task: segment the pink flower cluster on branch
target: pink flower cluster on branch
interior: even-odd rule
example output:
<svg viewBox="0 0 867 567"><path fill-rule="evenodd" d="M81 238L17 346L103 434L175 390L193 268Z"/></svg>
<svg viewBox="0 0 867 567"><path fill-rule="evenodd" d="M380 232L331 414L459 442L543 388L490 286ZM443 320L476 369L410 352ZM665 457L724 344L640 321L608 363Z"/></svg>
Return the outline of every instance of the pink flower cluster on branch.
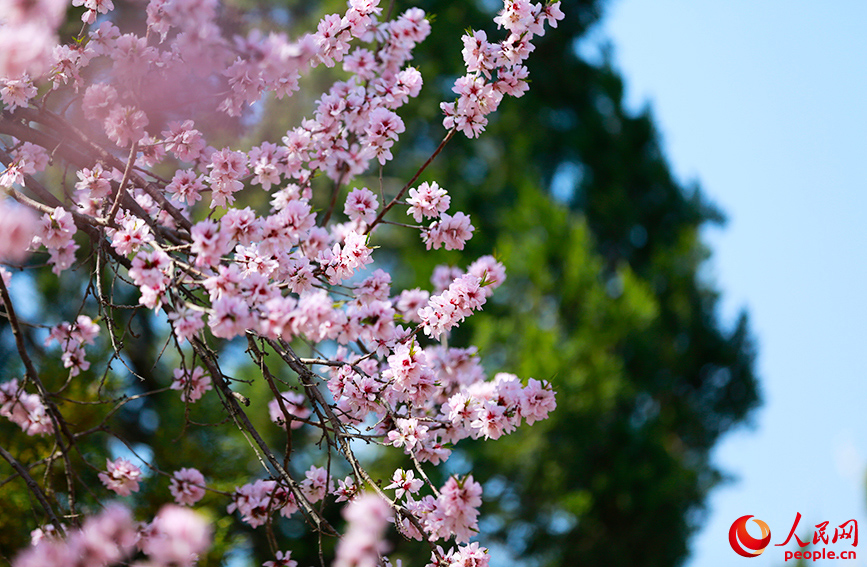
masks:
<svg viewBox="0 0 867 567"><path fill-rule="evenodd" d="M151 396L166 404L183 404L184 430L212 422L232 435L239 428L265 469L227 494L215 488L223 481L190 466L164 473L156 459L144 461L152 477L125 458L106 458L106 465L87 462L104 487L90 487L102 499L117 495L135 502L141 486L168 477L161 494L166 504L148 526L136 526L128 509L118 504L65 529L47 498L68 488L41 485L22 467L17 469L53 524L12 565L119 564L142 552L152 565L193 565L209 545L211 527L192 510L211 492L217 508L268 534L274 566L297 564L274 540L271 522L298 514L318 533L339 537L334 566L387 565L385 535L391 524L404 535L431 543L434 566L487 566L488 552L475 541L483 487L469 475L433 485L424 470L448 461L454 444L466 438L493 440L544 418L557 407L552 384L500 372L489 379L474 348L448 347L449 333L477 311L505 280L505 267L492 256L482 256L465 269L440 265L431 277L431 289L395 289L376 248L393 236L380 228L387 222L418 232L427 250L463 250L476 229L466 213L450 209L452 198L436 181L415 182L456 131L478 137L504 95L521 96L527 89L525 62L535 38L563 17L558 5L507 0L495 21L509 36L492 44L483 30L462 38L467 74L455 83L456 102L442 104L448 135L401 191L352 186L355 178L389 165L407 125L399 112L424 86L420 71L410 65L415 47L431 32L425 13L416 7L385 20L378 0L349 0L345 13L325 15L314 32L292 39L281 33L225 33L217 0L148 0L141 35L114 25L112 0L73 0L84 8L82 32L73 44L52 46L60 11L54 4L15 5L0 13L0 159L5 167L0 183L0 262L19 263L1 268L3 303L25 371L25 377L0 383L0 413L30 435L54 435L60 456L68 457L79 437L109 433L114 414L134 398ZM28 323L17 318L12 282L21 263L29 271L46 264L57 277L88 279L74 322ZM340 77L315 100L311 113L275 140L229 140L215 122L236 117L255 124L266 100L292 97L312 68L323 65ZM175 361L159 387L130 396L118 383L134 336L117 321L120 308L147 314L164 325L166 355ZM231 340L241 344L271 395L252 408L220 363ZM373 479L353 450L353 439L404 450L415 469L397 469L390 479ZM73 380L92 398L80 401L103 412L98 425L82 431L59 404ZM60 384L42 378L49 365L32 361L30 335L44 330L68 374ZM317 432L327 454L300 468L292 455L293 437ZM44 27L31 49L2 47L38 23ZM105 368L91 368L85 348L98 343L113 355ZM342 501L347 525L341 536L321 510ZM423 226L408 226L386 217L396 205ZM70 484L82 477L54 453L43 460L62 462ZM188 416L193 412L226 412L198 422ZM274 435L285 437L285 451L264 441ZM256 407L268 408L264 420L248 417ZM453 539L459 546L446 551L435 544ZM253 424L274 429L264 437Z"/></svg>
<svg viewBox="0 0 867 567"><path fill-rule="evenodd" d="M467 68L468 74L456 80L453 92L458 95L458 101L440 104L445 116L443 123L446 129L456 128L470 138L475 138L483 132L488 122L487 115L495 111L504 96L521 97L528 89L528 69L523 64L531 52L535 49L531 42L534 37L545 35L544 23L554 27L565 16L559 8L560 2L545 5L524 0L505 0L505 7L493 21L510 33L502 42L490 43L484 31L475 31L462 37L464 47L462 54Z"/></svg>

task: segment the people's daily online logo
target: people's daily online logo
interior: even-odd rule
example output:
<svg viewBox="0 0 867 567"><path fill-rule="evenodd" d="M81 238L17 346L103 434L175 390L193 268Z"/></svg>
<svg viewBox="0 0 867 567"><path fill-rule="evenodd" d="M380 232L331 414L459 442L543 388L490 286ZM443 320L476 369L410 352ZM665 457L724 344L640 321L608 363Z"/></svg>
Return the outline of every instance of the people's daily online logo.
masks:
<svg viewBox="0 0 867 567"><path fill-rule="evenodd" d="M770 542L771 532L767 524L761 520L753 518L753 522L757 524L761 530L761 537L757 539L753 537L748 533L746 525L748 520L754 516L750 515L744 515L736 520L731 526L729 533L729 541L733 550L740 555L746 557L754 557L762 554Z"/></svg>
<svg viewBox="0 0 867 567"><path fill-rule="evenodd" d="M834 528L833 537L828 532L829 520L816 524L812 539L802 540L795 533L802 516L798 513L785 541L774 546L786 546L793 538L801 549L813 544L812 550L784 550L784 562L793 559L802 559L816 561L820 559L856 559L856 553L854 549L831 549L815 547L820 544L838 544L834 547L849 545L853 548L858 545L858 528L856 519L849 520ZM771 543L771 531L767 523L750 515L744 515L734 521L729 530L729 542L733 550L741 556L750 558L761 555ZM748 523L751 519L759 528L760 536L756 537L748 532Z"/></svg>

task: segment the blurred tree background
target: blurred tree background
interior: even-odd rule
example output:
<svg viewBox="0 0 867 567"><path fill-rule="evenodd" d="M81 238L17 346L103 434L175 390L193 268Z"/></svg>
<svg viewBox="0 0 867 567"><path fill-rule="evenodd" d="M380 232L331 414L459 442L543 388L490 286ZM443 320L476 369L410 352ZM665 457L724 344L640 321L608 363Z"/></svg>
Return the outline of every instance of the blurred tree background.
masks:
<svg viewBox="0 0 867 567"><path fill-rule="evenodd" d="M379 253L380 260L407 267L395 276L395 289L417 286L430 289L429 277L436 263L465 267L477 257L493 252L507 267L507 280L481 312L468 320L450 340L450 346L476 345L487 369L553 381L559 406L550 419L491 443L460 442L446 472L464 473L471 469L486 490L481 539L500 555L500 564L541 565L675 566L686 560L690 534L701 525L707 493L725 477L710 461L711 450L723 434L743 421L759 402L753 347L745 314L730 330L719 321L716 306L719 292L701 274L710 253L701 241L701 227L724 219L696 186L685 187L673 178L649 109L635 116L623 107L623 80L608 59L599 65L581 59L575 46L603 15L604 1L562 0L566 19L537 41L529 62L531 90L519 100L505 100L478 141L457 135L420 179L443 185L452 196L452 208L469 213L477 229L466 250L420 254L421 243L411 231L395 232ZM496 0L395 2L395 14L415 4L435 16L432 34L418 49L414 61L427 81L420 97L402 111L408 128L384 174L386 191L409 178L444 136L438 102L455 98L450 86L464 72L459 37L468 28L487 30L490 40L501 39L491 19L501 5ZM220 454L201 470L207 478L225 478L218 488L229 491L256 470L247 468L242 441L225 433L232 425L199 429L182 437L184 415L166 414L160 399L178 396L167 391L121 411L115 428L168 472L203 460L196 455ZM145 383L130 385L130 392L169 384L174 360L158 359L165 340L165 326L146 314L117 314L119 329L129 328L137 338L127 342L127 363ZM310 29L322 13L343 11L343 0L320 2L235 0L239 27L258 19L275 28L288 21L291 35ZM239 523L222 518L213 559L246 541L236 558L271 559L266 546ZM257 135L277 142L299 115L311 114L309 99L296 98L291 113L266 112ZM281 533L300 540L290 548L301 565L318 564L316 542L304 539L300 521L282 522ZM6 322L0 319L3 375L14 376L18 366ZM21 532L17 513L3 513L1 550L10 550ZM139 507L153 511L166 497L167 479L159 479L159 488L144 489ZM27 496L0 485L0 502L7 511L28 509ZM420 546L395 541L396 553L413 566L428 560ZM261 380L244 391L261 411L269 398ZM73 320L77 307L55 301L33 304L46 311L56 304L66 320ZM211 494L198 508L212 508L214 516L222 515L228 500ZM58 297L64 293L47 279L33 283L43 297ZM3 422L0 431L16 447L32 442ZM104 455L97 446L83 446L81 456L101 468ZM300 438L296 447L299 473L311 464ZM393 458L380 463L383 475L406 463ZM238 377L254 377L256 368L231 368ZM237 345L227 360L234 365L245 345ZM194 407L193 419L206 413L203 407ZM162 422L153 423L157 404Z"/></svg>

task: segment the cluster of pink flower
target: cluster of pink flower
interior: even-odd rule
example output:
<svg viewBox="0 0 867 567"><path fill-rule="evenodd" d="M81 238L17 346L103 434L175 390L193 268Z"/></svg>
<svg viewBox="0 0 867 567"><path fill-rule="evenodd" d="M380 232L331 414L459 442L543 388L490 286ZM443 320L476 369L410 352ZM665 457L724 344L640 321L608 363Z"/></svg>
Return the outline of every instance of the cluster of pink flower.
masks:
<svg viewBox="0 0 867 567"><path fill-rule="evenodd" d="M205 493L205 479L201 472L193 468L183 468L174 473L169 488L172 495L177 503L183 505L193 505L204 497Z"/></svg>
<svg viewBox="0 0 867 567"><path fill-rule="evenodd" d="M107 471L99 473L98 478L106 487L121 496L127 496L139 490L139 480L142 475L141 470L131 462L123 458L119 458L114 461L106 460Z"/></svg>
<svg viewBox="0 0 867 567"><path fill-rule="evenodd" d="M15 378L0 384L0 415L7 418L20 427L28 435L50 434L54 431L53 423L47 409L38 395L26 392Z"/></svg>
<svg viewBox="0 0 867 567"><path fill-rule="evenodd" d="M173 505L165 505L149 524L137 525L129 509L119 504L110 504L100 514L87 518L81 528L67 533L66 540L59 537L55 530L37 530L34 534L34 546L20 554L13 563L17 567L39 567L69 565L85 565L97 567L119 564L129 558L137 551L143 552L149 559L148 565L155 567L190 567L196 564L199 555L205 551L210 543L211 526L203 517L188 509Z"/></svg>
<svg viewBox="0 0 867 567"><path fill-rule="evenodd" d="M49 335L45 341L46 346L56 342L61 346L62 352L61 358L65 368L70 368L70 376L76 376L82 371L90 369L90 364L85 358L84 344L94 344L100 332L99 326L88 315L80 315L74 323L63 322L51 328Z"/></svg>
<svg viewBox="0 0 867 567"><path fill-rule="evenodd" d="M0 2L0 25L4 31L0 35L0 77L28 80L27 72L40 73L46 68L50 59L52 49L56 43L56 31L63 20L67 6L64 0L38 0L33 2Z"/></svg>
<svg viewBox="0 0 867 567"><path fill-rule="evenodd" d="M333 567L377 567L380 563L380 557L389 550L383 539L386 529L392 517L392 510L381 498L373 494L368 493L360 496L351 501L343 510L343 515L348 524L346 531L337 548Z"/></svg>
<svg viewBox="0 0 867 567"><path fill-rule="evenodd" d="M252 527L263 525L270 517L273 512L279 512L282 517L289 517L297 511L298 507L294 496L286 486L273 480L259 480L246 484L236 489L231 502L227 508L227 512L231 514L237 511L241 515L241 519Z"/></svg>
<svg viewBox="0 0 867 567"><path fill-rule="evenodd" d="M172 389L182 391L181 398L185 403L193 403L200 399L205 392L212 389L211 379L201 367L195 367L191 372L183 368L175 369L173 373L174 378L170 387Z"/></svg>
<svg viewBox="0 0 867 567"><path fill-rule="evenodd" d="M427 481L420 463L440 464L451 456L450 445L466 438L494 439L547 416L556 406L552 385L530 378L526 386L513 374L500 373L488 380L474 348L451 348L437 343L482 305L505 280L505 266L487 255L463 269L440 265L432 275L432 291L415 288L392 293L390 274L370 267L385 214L399 204L414 218L426 249L463 250L475 229L468 214L450 210L451 196L435 182L410 183L392 198L350 185L356 176L392 160L394 145L406 126L397 111L420 92L423 77L409 64L414 47L431 32L423 10L412 8L386 22L378 0L349 0L346 13L325 15L315 32L293 41L277 33L226 37L217 23L217 0L149 0L146 36L121 32L105 15L115 8L111 0L73 0L84 9L82 35L75 46L56 46L49 54L38 41L33 53L8 57L0 44L0 98L10 114L39 106L34 78L46 69L49 91L74 91L67 113L85 118L68 136L90 136L97 142L69 153L64 141L49 149L62 157L72 153L77 181L61 205L42 203L40 219L0 200L0 261L23 261L26 251L46 250L55 275L74 265L78 228L98 240L100 258L113 258L116 273L139 290L138 304L169 320L178 349L192 349L195 363L204 359L208 370L182 362L171 383L185 404L195 403L216 385L229 389L206 345L210 339L244 337L275 350L303 379L296 391L279 392L269 372L262 372L277 397L268 404L269 417L290 436L294 429L318 427L353 467L354 473L336 484L327 469L312 465L297 485L273 460L269 477L238 486L226 510L254 528L266 524L275 512L285 517L331 496L343 503L348 527L337 548L336 566L379 565L383 560L383 535L390 519L405 534L418 539L468 542L477 530L482 488L470 475L420 495ZM558 5L508 0L495 21L510 33L501 43L491 44L483 31L463 37L467 74L455 83L456 102L443 104L447 142L456 131L478 137L504 95L521 96L527 87L525 60L533 48L531 40L563 17ZM188 509L167 505L146 529L136 529L127 510L113 506L64 539L48 537L15 560L14 567L61 564L64 554L75 553L97 566L127 559L136 546L156 564L191 565L207 545L208 527ZM340 64L347 75L316 100L313 116L286 132L281 144L265 142L247 151L209 146L207 121L177 120L158 127L160 102L183 99L186 85L195 80L219 112L238 117L270 93L279 99L298 90L301 77L315 66ZM395 489L396 501L390 501L378 484L359 474L347 439L362 436L411 454L421 475L398 468L386 490ZM0 412L31 435L51 433L55 428L40 394L29 394L13 380L0 385ZM58 342L71 378L89 370L83 345L94 344L101 328L87 316L52 327L47 343ZM29 141L11 140L0 188L24 187L50 163L47 150ZM123 497L138 491L143 474L137 466L119 457L98 476L107 489ZM168 490L177 504L191 506L205 496L205 478L197 469L185 468L173 473ZM434 565L487 566L487 550L474 543L435 553ZM57 22L51 6L40 16L20 3L7 22L45 22L49 40ZM271 194L267 212L234 205L252 184ZM323 216L310 203L320 177L333 181L331 207ZM294 340L309 344L314 355L337 351L328 359L300 359L288 345ZM288 552L274 550L276 558L265 565L295 565ZM344 187L343 222L330 222ZM89 159L81 157L100 145L114 145ZM311 370L318 365L328 368L327 380ZM106 521L116 523L108 539ZM105 82L87 84L88 75Z"/></svg>
<svg viewBox="0 0 867 567"><path fill-rule="evenodd" d="M544 36L544 23L557 28L557 22L564 17L558 2L545 6L525 0L505 0L505 7L495 19L499 26L509 31L510 35L504 40L495 44L489 43L485 31L476 31L462 37L464 47L462 54L468 70L468 74L456 80L453 90L459 97L456 102L440 104L446 116L443 123L447 129L456 128L470 138L478 137L484 130L488 121L486 116L496 110L505 94L520 98L528 88L527 79L529 70L522 64L535 48L531 42L534 36Z"/></svg>

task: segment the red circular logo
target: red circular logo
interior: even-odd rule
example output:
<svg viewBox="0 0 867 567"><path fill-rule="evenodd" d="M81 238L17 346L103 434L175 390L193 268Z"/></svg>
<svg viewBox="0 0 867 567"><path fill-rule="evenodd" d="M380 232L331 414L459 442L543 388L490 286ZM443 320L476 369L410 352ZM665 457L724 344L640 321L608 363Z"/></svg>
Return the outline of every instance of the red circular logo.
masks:
<svg viewBox="0 0 867 567"><path fill-rule="evenodd" d="M770 542L771 536L770 529L766 523L758 519L752 519L759 527L761 531L761 538L758 539L753 537L747 532L746 525L747 521L754 516L750 515L745 515L734 521L729 531L729 538L730 544L733 550L740 555L746 557L754 557L761 555Z"/></svg>

